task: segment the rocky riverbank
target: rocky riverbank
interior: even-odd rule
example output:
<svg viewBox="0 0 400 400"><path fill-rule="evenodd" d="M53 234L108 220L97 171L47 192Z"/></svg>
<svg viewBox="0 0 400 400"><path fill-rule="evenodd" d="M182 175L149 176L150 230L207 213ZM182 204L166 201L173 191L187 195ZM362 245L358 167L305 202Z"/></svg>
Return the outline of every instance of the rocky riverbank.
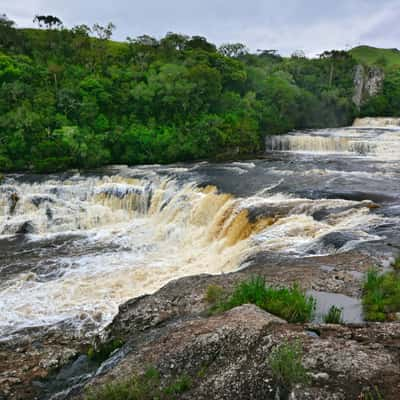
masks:
<svg viewBox="0 0 400 400"><path fill-rule="evenodd" d="M77 336L65 326L27 330L24 335L1 342L0 399L56 399L83 398L83 393L102 384L128 378L134 374L141 374L150 366L156 368L160 375L161 385L183 375L190 377L190 388L178 396L185 399L275 399L276 385L267 359L272 350L285 341L299 341L303 348L303 363L309 377L308 384L293 388L292 399L374 399L378 392L385 400L397 399L400 391L400 323L339 325L313 324L290 324L251 305L245 305L216 316L210 316L205 294L209 285L218 285L230 292L236 283L255 275L263 276L271 285L290 285L297 282L305 289L359 297L363 273L372 265L378 265L381 261L359 252L351 252L332 256L292 259L276 258L261 254L249 261L246 268L230 274L193 276L172 281L154 294L133 299L120 306L119 313L99 337L90 340ZM90 362L86 356L91 345L98 349L104 348L104 343L118 343L117 349L100 362Z"/></svg>

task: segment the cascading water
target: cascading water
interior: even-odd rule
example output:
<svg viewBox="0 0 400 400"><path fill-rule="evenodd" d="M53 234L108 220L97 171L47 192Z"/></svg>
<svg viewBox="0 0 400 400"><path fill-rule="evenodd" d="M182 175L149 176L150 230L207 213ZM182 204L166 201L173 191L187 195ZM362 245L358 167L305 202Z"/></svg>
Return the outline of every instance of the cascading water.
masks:
<svg viewBox="0 0 400 400"><path fill-rule="evenodd" d="M399 160L400 150L400 120L390 119L386 120L384 125L378 126L379 122L369 118L357 120L353 127L334 130L324 130L309 132L296 132L288 135L270 136L266 138L266 147L267 151L280 151L318 153L343 153L353 155L372 156L388 160Z"/></svg>
<svg viewBox="0 0 400 400"><path fill-rule="evenodd" d="M286 150L289 154L250 162L219 164L202 163L177 166L115 167L93 176L48 177L8 176L0 189L0 338L27 327L63 323L82 334L91 334L109 322L123 302L136 296L155 291L172 279L202 273L218 274L235 270L252 255L265 252L294 257L344 252L357 247L382 246L382 252L387 241L394 242L400 237L400 186L398 146L400 142L399 130L361 130L353 128L289 135L271 139L273 149ZM368 157L352 157L351 153L368 154ZM363 143L363 151L355 151L357 143ZM305 156L295 151L313 151ZM329 155L333 150L342 154Z"/></svg>

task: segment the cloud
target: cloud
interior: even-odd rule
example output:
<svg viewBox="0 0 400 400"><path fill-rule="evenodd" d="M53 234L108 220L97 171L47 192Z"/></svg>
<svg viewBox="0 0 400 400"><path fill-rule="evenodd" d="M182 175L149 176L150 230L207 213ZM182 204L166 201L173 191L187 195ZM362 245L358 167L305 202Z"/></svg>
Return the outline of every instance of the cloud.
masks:
<svg viewBox="0 0 400 400"><path fill-rule="evenodd" d="M32 26L32 18L34 14L43 13L59 16L68 27L82 23L92 24L96 22L105 23L112 21L118 26L114 37L119 40L123 40L128 36L137 36L144 33L159 37L170 31L203 35L218 44L225 42L243 42L253 49L276 49L287 55L300 48L310 55L316 54L326 49L343 48L356 45L360 42L377 46L388 47L398 47L400 8L398 0L335 0L283 0L279 1L257 0L183 0L115 0L111 2L102 0L17 0L1 0L3 10L21 26Z"/></svg>

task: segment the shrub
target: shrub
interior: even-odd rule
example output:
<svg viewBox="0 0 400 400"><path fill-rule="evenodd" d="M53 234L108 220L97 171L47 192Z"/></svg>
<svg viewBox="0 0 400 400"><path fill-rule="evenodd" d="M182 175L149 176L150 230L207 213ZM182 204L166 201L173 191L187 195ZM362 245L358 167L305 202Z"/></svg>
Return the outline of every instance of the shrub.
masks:
<svg viewBox="0 0 400 400"><path fill-rule="evenodd" d="M295 384L305 384L309 382L306 368L302 365L302 358L303 352L301 344L298 342L285 342L274 348L267 361L272 371L273 378L278 386L286 391L290 391Z"/></svg>
<svg viewBox="0 0 400 400"><path fill-rule="evenodd" d="M104 361L109 357L112 352L119 348L123 345L123 341L119 339L115 339L109 342L100 344L97 348L91 347L89 349L87 353L87 355L89 359L98 363L102 363Z"/></svg>
<svg viewBox="0 0 400 400"><path fill-rule="evenodd" d="M392 266L393 266L393 267L396 271L400 271L400 257L397 257L394 262Z"/></svg>
<svg viewBox="0 0 400 400"><path fill-rule="evenodd" d="M313 297L307 297L297 284L290 288L273 288L266 285L264 278L260 277L254 277L249 280L238 284L232 294L227 300L220 303L217 310L225 311L243 304L254 304L263 309L288 321L294 323L302 323L310 321L313 317L316 303Z"/></svg>
<svg viewBox="0 0 400 400"><path fill-rule="evenodd" d="M389 321L394 313L400 312L400 276L395 272L390 272L380 275L376 269L368 271L363 287L363 295L362 299L365 319L369 321Z"/></svg>
<svg viewBox="0 0 400 400"><path fill-rule="evenodd" d="M221 286L212 284L207 287L205 297L206 302L210 303L211 304L215 304L221 301L224 295L224 290Z"/></svg>
<svg viewBox="0 0 400 400"><path fill-rule="evenodd" d="M342 317L342 309L339 308L333 305L334 306L331 306L328 312L324 317L323 319L325 323L332 324L340 324L343 322Z"/></svg>
<svg viewBox="0 0 400 400"><path fill-rule="evenodd" d="M188 376L184 375L178 378L168 386L164 388L161 387L161 381L159 372L154 368L149 368L143 375L135 375L126 380L110 383L91 391L85 396L85 400L172 400L176 398L176 395L181 394L190 389L191 385L191 380Z"/></svg>

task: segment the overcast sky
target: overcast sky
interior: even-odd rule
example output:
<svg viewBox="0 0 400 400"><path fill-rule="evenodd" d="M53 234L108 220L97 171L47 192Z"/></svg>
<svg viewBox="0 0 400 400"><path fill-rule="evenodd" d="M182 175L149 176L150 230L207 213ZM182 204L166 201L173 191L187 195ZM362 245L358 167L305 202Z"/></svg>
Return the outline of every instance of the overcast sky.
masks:
<svg viewBox="0 0 400 400"><path fill-rule="evenodd" d="M278 1L266 0L74 0L0 0L0 12L5 13L21 27L33 26L32 20L33 14L49 14L57 16L69 27L83 23L90 25L96 22L104 24L111 21L117 26L114 36L116 40L125 40L127 36L137 36L145 33L159 38L169 31L204 36L216 44L227 42L242 42L252 50L263 49L276 49L286 56L296 50L303 50L309 55L317 54L323 50L345 48L363 44L389 48L400 47L400 0L282 0Z"/></svg>

